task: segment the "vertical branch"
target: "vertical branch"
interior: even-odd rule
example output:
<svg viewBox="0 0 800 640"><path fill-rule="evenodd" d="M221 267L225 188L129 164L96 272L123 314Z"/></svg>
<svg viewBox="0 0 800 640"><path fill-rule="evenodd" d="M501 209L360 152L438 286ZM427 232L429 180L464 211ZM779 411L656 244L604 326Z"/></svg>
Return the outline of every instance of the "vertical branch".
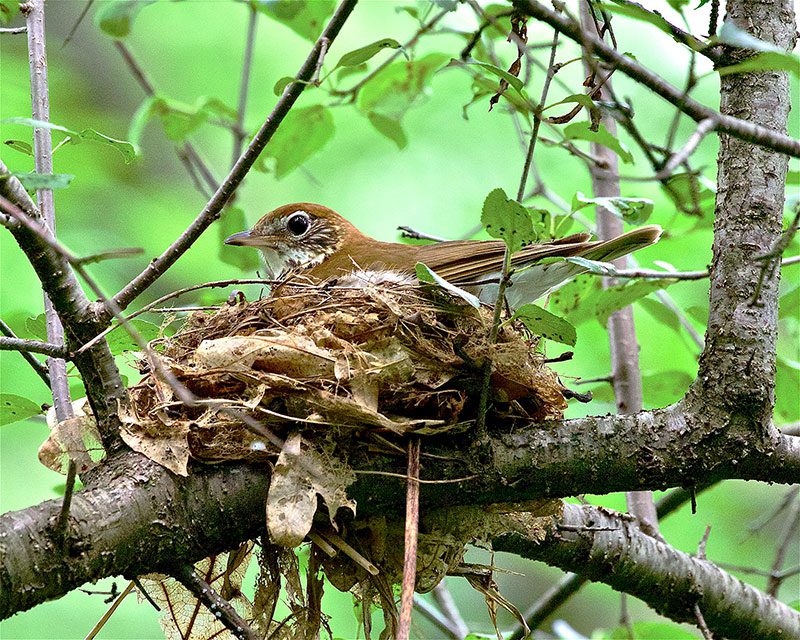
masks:
<svg viewBox="0 0 800 640"><path fill-rule="evenodd" d="M408 442L408 465L406 511L404 539L404 565L402 585L401 605L397 635L398 640L408 640L410 635L411 618L416 577L418 533L419 525L419 508L420 486L419 482L420 462L420 439L413 435Z"/></svg>
<svg viewBox="0 0 800 640"><path fill-rule="evenodd" d="M250 12L245 47L239 96L237 108L237 118L233 135L233 145L231 166L235 165L242 151L243 142L245 137L244 123L252 60L258 16L255 6L251 3L249 7Z"/></svg>
<svg viewBox="0 0 800 640"><path fill-rule="evenodd" d="M45 32L44 0L32 0L26 4L26 11L32 115L35 120L49 122L49 100ZM65 359L49 357L47 363L56 419L60 422L73 417ZM51 129L45 128L34 128L33 135L35 167L38 174L53 174ZM45 294L44 301L48 342L62 347L65 343L64 329L49 297ZM55 236L55 213L53 192L49 189L38 189L37 202L45 225ZM76 473L75 463L70 459L62 509L59 519L59 528L62 532L67 522Z"/></svg>
<svg viewBox="0 0 800 640"><path fill-rule="evenodd" d="M607 324L611 355L612 380L618 413L623 414L639 413L642 409L642 385L638 354L639 350L632 305L611 314ZM603 159L606 169L601 171L595 164L588 164L595 197L612 197L620 195L620 187L617 155L606 146L591 143L592 155ZM641 528L649 535L660 538L657 517L651 491L625 492L629 512L638 518ZM598 235L602 241L623 234L623 221L603 207L597 206L597 221ZM580 6L581 23L583 31L596 30L596 24L586 0ZM592 51L587 48L584 52L584 63L588 76L595 72L595 64L592 60ZM613 118L604 114L600 121L612 135L616 135L616 124ZM600 91L599 99L606 99L610 92L611 80L607 79ZM627 256L614 260L615 266L620 269L630 268ZM608 288L617 284L616 279L603 277L603 287Z"/></svg>

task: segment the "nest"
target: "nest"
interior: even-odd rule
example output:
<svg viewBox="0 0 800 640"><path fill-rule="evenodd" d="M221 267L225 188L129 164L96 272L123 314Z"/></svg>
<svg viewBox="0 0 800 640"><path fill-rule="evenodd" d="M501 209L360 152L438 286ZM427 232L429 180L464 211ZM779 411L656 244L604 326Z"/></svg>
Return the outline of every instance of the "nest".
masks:
<svg viewBox="0 0 800 640"><path fill-rule="evenodd" d="M283 287L280 297L226 306L212 314L199 312L190 316L179 334L153 343L163 363L199 401L193 408L176 399L174 389L144 365L145 378L130 390L130 405L123 434L129 445L150 455L158 439L167 449L158 461L177 473L184 474L189 457L205 462L264 459L279 453L229 412L242 411L280 435L293 428L330 435L331 429L357 434L373 433L434 435L469 430L475 419L485 362L491 361L489 420L499 415L537 421L561 417L566 404L556 374L544 365L543 356L535 350L539 338L526 334L516 322L502 325L495 345L487 341L492 321L492 310L457 303L446 294L410 285L393 284L351 288L307 286Z"/></svg>
<svg viewBox="0 0 800 640"><path fill-rule="evenodd" d="M530 336L518 322L504 322L495 342L488 341L494 313L486 308L475 309L439 289L405 284L370 284L363 287L313 286L283 285L279 296L248 303L229 304L213 313L195 312L175 336L152 342L163 371L151 371L152 360L141 360L143 379L129 390L129 403L123 412L122 438L131 446L176 473L186 476L190 458L207 464L238 460L270 463L272 474L266 509L270 545L265 548L261 574L292 576L294 570L279 570L282 548L296 546L308 538L315 543L312 554L336 588L353 591L361 600L381 603L389 630L394 629L392 586L402 577L403 519L386 516L358 519L346 489L356 478L350 464L359 452L361 463L378 453L405 456L404 438L408 434L424 437L423 452L442 435L470 443L487 366L491 368L488 425L561 418L566 405L557 376L545 364L536 336ZM466 543L489 539L476 524L484 515L469 515L457 536L452 530L452 514L445 514L442 526L428 522L419 534L417 591L429 591L447 574L460 569ZM164 378L165 369L196 398L190 405L178 398L175 383ZM553 513L554 504L546 501L523 510L543 518ZM337 555L331 545L350 550Z"/></svg>

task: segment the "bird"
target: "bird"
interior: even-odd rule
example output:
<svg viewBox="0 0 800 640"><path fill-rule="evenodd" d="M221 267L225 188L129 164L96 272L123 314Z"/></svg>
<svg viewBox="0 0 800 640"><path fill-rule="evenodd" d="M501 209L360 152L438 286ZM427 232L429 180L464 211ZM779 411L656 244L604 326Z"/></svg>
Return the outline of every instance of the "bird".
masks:
<svg viewBox="0 0 800 640"><path fill-rule="evenodd" d="M233 234L224 241L226 245L255 247L261 251L269 277L274 280L284 279L293 274L301 274L318 283L355 276L362 281L415 282L415 266L421 262L444 280L479 296L481 302L495 303L504 258L505 244L502 240L457 240L418 245L379 241L363 234L343 216L323 205L305 202L282 205L266 214L249 230ZM646 225L608 240L592 241L589 233L580 233L543 243L527 245L511 256L511 284L506 291L506 302L513 309L534 301L553 291L574 277L587 271L587 266L553 258L579 257L595 261L610 261L657 242L663 229L657 225Z"/></svg>

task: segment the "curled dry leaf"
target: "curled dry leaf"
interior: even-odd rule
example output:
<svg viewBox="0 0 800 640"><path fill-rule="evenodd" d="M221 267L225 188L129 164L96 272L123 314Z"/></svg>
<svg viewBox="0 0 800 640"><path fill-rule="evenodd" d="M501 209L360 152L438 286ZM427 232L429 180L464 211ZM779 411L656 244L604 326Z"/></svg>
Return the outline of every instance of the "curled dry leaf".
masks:
<svg viewBox="0 0 800 640"><path fill-rule="evenodd" d="M80 398L72 403L74 417L57 423L54 408L48 410L46 418L51 431L49 436L39 449L38 456L41 463L52 470L66 475L70 459L75 461L77 473L83 473L98 465L106 455L95 420L91 413L87 398Z"/></svg>
<svg viewBox="0 0 800 640"><path fill-rule="evenodd" d="M271 540L278 545L293 547L299 545L310 531L317 508L317 495L321 497L329 512L332 524L339 508L347 508L355 515L356 503L346 497L346 488L355 481L355 476L351 469L334 458L323 455L307 445L304 450L302 436L295 432L285 442L273 472L266 504L266 515L267 527Z"/></svg>

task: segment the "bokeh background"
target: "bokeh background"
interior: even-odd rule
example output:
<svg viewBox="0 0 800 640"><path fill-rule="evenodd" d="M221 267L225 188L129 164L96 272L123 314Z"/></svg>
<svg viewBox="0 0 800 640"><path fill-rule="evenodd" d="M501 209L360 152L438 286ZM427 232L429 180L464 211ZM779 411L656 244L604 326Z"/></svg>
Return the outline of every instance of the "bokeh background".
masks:
<svg viewBox="0 0 800 640"><path fill-rule="evenodd" d="M279 181L273 173L250 173L236 200L251 224L274 207L292 201L317 201L338 210L367 234L386 240L397 240L400 223L442 237L459 238L477 225L484 197L497 186L515 194L524 156L511 118L500 107L489 113L484 99L462 116L462 108L472 97L470 76L459 68L436 72L425 95L402 120L409 142L403 150L377 132L355 108L344 104L332 108L336 133L322 151ZM63 147L55 157L55 172L75 174L71 187L55 193L59 236L79 256L119 247L143 247L144 255L104 262L90 269L108 293L116 292L167 246L200 211L205 201L194 188L157 120L145 128L139 160L127 166L114 148L90 142ZM156 3L143 9L126 41L162 95L192 105L201 97L214 97L235 108L249 11L247 3L223 0ZM109 38L90 19L105 3L97 2L69 44L63 42L85 4L76 0L49 2L47 22L52 121L77 130L88 127L125 140L131 119L144 97ZM711 560L768 569L786 522L786 511L753 534L750 529L779 506L788 488L730 480L699 496L697 515L685 508L663 522L664 537L679 549L694 553L707 525L712 526L707 552ZM636 306L646 407L663 406L681 397L696 372L698 348L652 298ZM64 479L37 462L37 449L48 435L44 420L36 418L0 428L0 509L4 513L59 496ZM677 214L671 201L651 182L623 182L623 195L652 198L656 205L652 219L669 231L661 243L636 255L643 267L662 260L681 270L703 269L710 260L712 207L699 219ZM272 87L279 78L295 74L311 45L281 23L260 14L246 121L247 130L254 131L276 102ZM0 638L82 638L107 608L102 596L74 593L0 623ZM419 25L402 7L425 9L425 3L362 0L332 48L329 60L383 37L406 41ZM8 233L0 233L0 316L24 335L27 319L42 313L41 291L35 275ZM621 17L614 20L620 47L679 87L683 84L689 55L653 26ZM212 280L252 275L219 260L219 231L213 227L132 308L181 287ZM788 267L784 275L785 302L781 324L781 355L788 364L778 390L782 421L798 420L797 286L800 267ZM1 34L0 39L0 119L31 115L25 35ZM582 634L618 626L620 596L603 585L588 585L556 614ZM503 593L523 611L562 574L557 569L498 553L493 562L510 572L496 574ZM539 144L535 160L545 185L569 203L576 191L592 192L585 165L556 146ZM565 381L603 377L609 374L608 340L604 328L593 320L580 324L574 360L557 366ZM670 105L618 74L613 77L617 94L631 99L639 126L647 138L662 141L673 112ZM162 638L156 611L128 597L100 634L104 638ZM456 58L477 19L462 5L410 53L441 52ZM1 390L47 404L49 392L17 354L0 353ZM190 137L220 181L228 171L232 151L230 131L207 124ZM676 283L668 292L702 335L707 305L706 281ZM324 603L336 637L354 638L358 632L351 597L328 588ZM461 581L447 581L472 631L492 631L482 598ZM571 405L569 416L614 411L608 387L596 384L593 403ZM717 142L713 135L703 142L692 161L713 181ZM718 78L711 72L701 79L695 95L710 106L718 106ZM0 154L13 171L31 171L33 159L4 145ZM623 175L648 175L648 166L624 132L619 136L634 152L635 164L622 166ZM558 75L575 93L580 92L581 65L571 64ZM0 122L0 137L30 141L30 128ZM686 11L695 33L705 33L708 6ZM633 621L660 620L640 601L628 598ZM297 107L334 102L323 90L306 90ZM196 292L181 299L182 304L202 304L224 298L227 293ZM593 503L624 509L624 496L585 496ZM787 601L797 599L800 582L797 576L785 582L780 595ZM548 42L552 33L534 23L529 25L530 42ZM438 634L419 616L416 637L435 638ZM800 564L799 545L791 545L784 566ZM118 358L125 374L135 380L129 354ZM498 38L497 51L509 61L514 48ZM561 43L560 61L577 55L574 45ZM534 70L530 93L538 96L543 72ZM664 2L648 2L675 21L680 19ZM741 578L763 589L766 578L739 573ZM684 141L694 126L684 121L677 138ZM551 102L568 95L564 88L554 87ZM472 560L487 561L487 553L475 550ZM501 611L501 626L509 627L512 619ZM369 63L373 69L388 53L381 53ZM110 580L86 588L108 590ZM796 112L790 132L798 136ZM700 71L712 71L701 59ZM538 198L530 204L550 206Z"/></svg>

